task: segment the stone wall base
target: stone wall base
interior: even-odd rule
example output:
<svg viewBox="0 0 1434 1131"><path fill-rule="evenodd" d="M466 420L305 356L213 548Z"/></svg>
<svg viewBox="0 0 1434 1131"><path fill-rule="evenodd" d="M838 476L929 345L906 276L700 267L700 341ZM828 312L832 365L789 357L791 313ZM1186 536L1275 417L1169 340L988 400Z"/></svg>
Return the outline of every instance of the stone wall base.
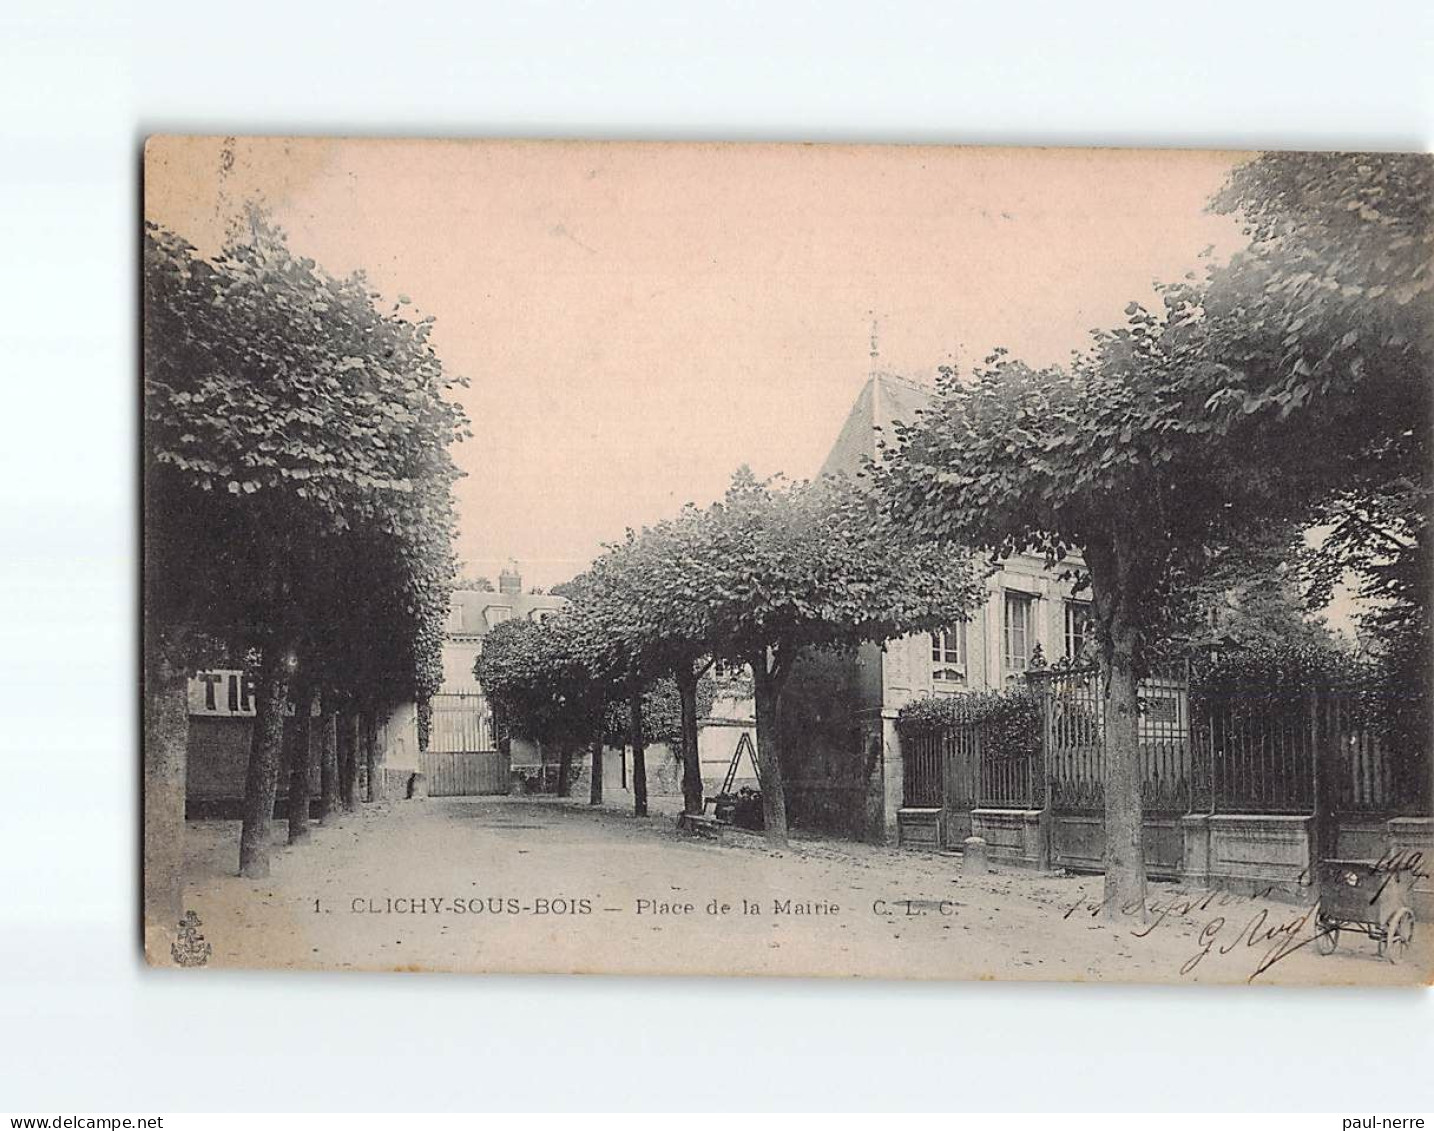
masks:
<svg viewBox="0 0 1434 1131"><path fill-rule="evenodd" d="M1180 879L1188 885L1274 896L1303 902L1315 899L1314 817L1306 815L1274 815L1194 814L1180 819L1184 860Z"/></svg>
<svg viewBox="0 0 1434 1131"><path fill-rule="evenodd" d="M941 809L927 809L903 808L897 811L897 843L899 847L933 851L948 847L942 842Z"/></svg>
<svg viewBox="0 0 1434 1131"><path fill-rule="evenodd" d="M1178 843L1179 873L1165 875L1192 889L1213 888L1301 902L1317 899L1314 817L1306 815L1226 814L1192 814L1173 820L1167 834ZM1397 868L1415 873L1414 910L1420 922L1434 922L1434 817L1363 817L1349 816L1340 820L1336 853L1342 859L1392 860ZM1033 868L1051 868L1052 816L1044 810L975 809L970 812L971 834L985 839L990 863ZM942 809L901 809L897 815L900 846L925 850L960 849L960 843L946 843ZM1093 842L1088 853L1090 871L1100 870ZM1099 818L1090 818L1093 834L1099 832ZM1146 861L1153 877L1161 874Z"/></svg>
<svg viewBox="0 0 1434 1131"><path fill-rule="evenodd" d="M1044 810L1013 810L976 808L972 812L972 834L985 840L987 844L987 856L990 863L1042 869L1050 867L1049 850L1049 816Z"/></svg>

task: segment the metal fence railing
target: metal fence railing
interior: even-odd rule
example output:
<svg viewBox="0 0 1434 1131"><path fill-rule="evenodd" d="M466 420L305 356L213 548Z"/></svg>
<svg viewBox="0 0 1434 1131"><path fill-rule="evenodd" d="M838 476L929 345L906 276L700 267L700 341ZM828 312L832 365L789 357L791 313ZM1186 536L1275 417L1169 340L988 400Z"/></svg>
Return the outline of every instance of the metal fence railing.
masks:
<svg viewBox="0 0 1434 1131"><path fill-rule="evenodd" d="M1379 706L1365 689L1191 687L1182 669L1153 672L1139 684L1137 730L1144 810L1149 814L1200 812L1267 814L1350 813L1385 814L1429 811L1428 757L1397 750L1379 724ZM906 755L905 800L912 807L1039 808L1048 803L1056 812L1103 813L1108 756L1106 698L1094 669L1030 672L1026 680L1040 712L1038 740L1013 742L1009 728L993 738L984 722L955 722L902 740Z"/></svg>

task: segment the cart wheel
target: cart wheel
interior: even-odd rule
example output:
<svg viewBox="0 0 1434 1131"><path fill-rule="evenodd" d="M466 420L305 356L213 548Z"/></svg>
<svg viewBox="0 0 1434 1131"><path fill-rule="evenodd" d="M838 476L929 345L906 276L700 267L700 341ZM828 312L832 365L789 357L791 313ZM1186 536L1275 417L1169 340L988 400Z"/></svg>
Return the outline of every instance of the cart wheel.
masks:
<svg viewBox="0 0 1434 1131"><path fill-rule="evenodd" d="M1386 924L1383 950L1386 957L1392 962L1397 963L1402 960L1413 939L1415 920L1414 912L1409 907L1402 907L1392 915Z"/></svg>
<svg viewBox="0 0 1434 1131"><path fill-rule="evenodd" d="M1338 945L1339 930L1334 921L1321 917L1317 922L1318 933L1316 940L1317 951L1322 955L1327 956L1334 953Z"/></svg>

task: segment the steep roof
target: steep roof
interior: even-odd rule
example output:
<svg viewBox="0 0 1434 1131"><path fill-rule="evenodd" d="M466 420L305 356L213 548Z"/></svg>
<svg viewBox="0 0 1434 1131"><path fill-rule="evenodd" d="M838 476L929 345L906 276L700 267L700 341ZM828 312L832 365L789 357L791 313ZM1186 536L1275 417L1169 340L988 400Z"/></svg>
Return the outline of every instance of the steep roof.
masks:
<svg viewBox="0 0 1434 1131"><path fill-rule="evenodd" d="M497 623L504 619L532 619L536 613L561 609L568 604L565 598L548 594L519 593L515 594L473 590L457 590L452 595L448 633L452 635L484 635Z"/></svg>
<svg viewBox="0 0 1434 1131"><path fill-rule="evenodd" d="M896 440L895 427L896 423L915 424L918 413L933 406L936 396L936 388L893 373L879 372L870 377L861 390L819 474L823 475L841 473L854 476L860 472L865 458L875 458L879 439L893 446ZM1081 551L1072 551L1067 560L1073 565L1084 565ZM1034 561L1040 560L1037 555L1024 554L1016 556Z"/></svg>
<svg viewBox="0 0 1434 1131"><path fill-rule="evenodd" d="M880 372L870 377L861 390L821 470L820 475L843 473L854 476L861 470L863 459L876 457L878 439L894 444L896 423L914 424L919 411L930 406L935 395L932 388L895 374Z"/></svg>

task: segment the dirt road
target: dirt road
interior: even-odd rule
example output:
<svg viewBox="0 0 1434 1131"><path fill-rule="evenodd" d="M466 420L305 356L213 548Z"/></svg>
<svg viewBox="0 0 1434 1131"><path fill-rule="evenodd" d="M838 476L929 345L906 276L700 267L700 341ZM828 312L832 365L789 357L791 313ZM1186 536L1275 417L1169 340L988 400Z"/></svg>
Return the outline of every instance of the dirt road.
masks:
<svg viewBox="0 0 1434 1131"><path fill-rule="evenodd" d="M399 802L345 816L297 848L276 848L272 877L258 882L235 877L238 825L229 821L189 825L189 896L214 952L209 965L438 971L579 972L1206 982L1410 984L1429 980L1434 959L1428 926L1400 966L1381 960L1368 939L1343 939L1335 956L1317 954L1310 908L1152 884L1149 922L1132 917L1111 925L1094 913L1100 878L1016 872L964 875L960 858L805 839L778 853L750 834L729 834L719 841L677 833L669 816L642 818L548 798L473 798Z"/></svg>

